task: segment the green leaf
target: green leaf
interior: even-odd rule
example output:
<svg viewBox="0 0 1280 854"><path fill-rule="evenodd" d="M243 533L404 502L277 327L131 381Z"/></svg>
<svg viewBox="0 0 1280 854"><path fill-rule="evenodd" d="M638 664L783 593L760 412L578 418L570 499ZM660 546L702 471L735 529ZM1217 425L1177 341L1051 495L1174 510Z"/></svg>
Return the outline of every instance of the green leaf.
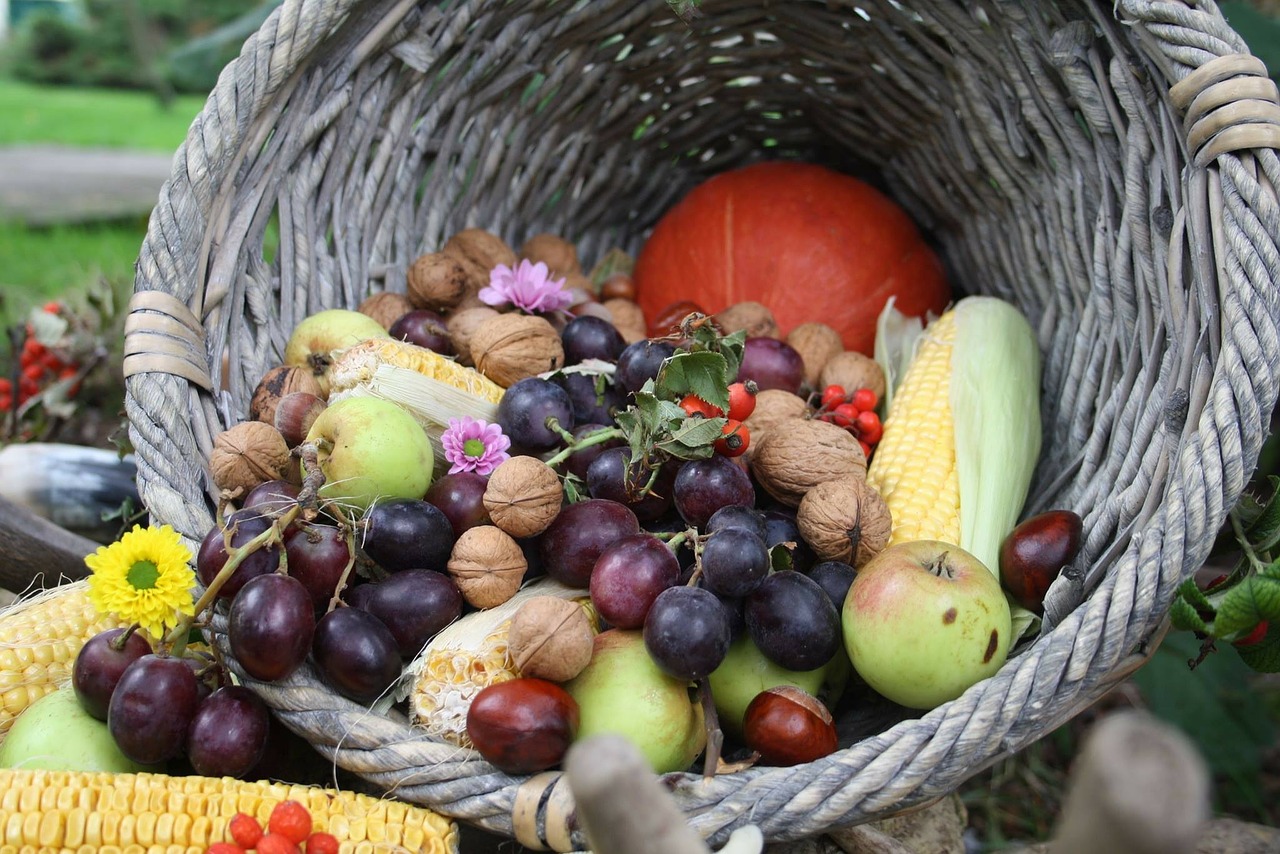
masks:
<svg viewBox="0 0 1280 854"><path fill-rule="evenodd" d="M1280 631L1269 631L1260 643L1249 646L1239 646L1235 648L1241 660L1253 670L1260 673L1280 673Z"/></svg>
<svg viewBox="0 0 1280 854"><path fill-rule="evenodd" d="M1171 605L1170 616L1173 627L1179 630L1204 632L1208 631L1206 624L1197 611L1195 607L1182 598L1176 598Z"/></svg>
<svg viewBox="0 0 1280 854"><path fill-rule="evenodd" d="M1229 639L1236 635L1246 633L1263 620L1280 624L1280 580L1262 575L1246 578L1227 592L1220 603L1214 623L1214 635L1220 638Z"/></svg>
<svg viewBox="0 0 1280 854"><path fill-rule="evenodd" d="M1198 610L1213 613L1215 608L1196 583L1194 579L1189 578L1180 585L1177 591L1178 599L1186 602Z"/></svg>
<svg viewBox="0 0 1280 854"><path fill-rule="evenodd" d="M794 569L793 557L791 549L795 547L795 543L783 542L775 545L769 549L769 554L771 569L774 573Z"/></svg>
<svg viewBox="0 0 1280 854"><path fill-rule="evenodd" d="M656 448L676 458L688 460L709 458L714 452L713 444L722 434L726 418L699 418L689 417L683 419L679 426L672 430L667 438L659 439L655 444Z"/></svg>
<svg viewBox="0 0 1280 854"><path fill-rule="evenodd" d="M1246 539L1258 552L1268 552L1280 542L1280 485L1280 477L1272 475L1267 478L1271 489L1271 497L1263 506L1261 513L1244 531Z"/></svg>
<svg viewBox="0 0 1280 854"><path fill-rule="evenodd" d="M726 358L718 352L702 351L698 352L678 352L664 363L656 382L660 396L678 401L689 393L722 410L727 410L729 402Z"/></svg>

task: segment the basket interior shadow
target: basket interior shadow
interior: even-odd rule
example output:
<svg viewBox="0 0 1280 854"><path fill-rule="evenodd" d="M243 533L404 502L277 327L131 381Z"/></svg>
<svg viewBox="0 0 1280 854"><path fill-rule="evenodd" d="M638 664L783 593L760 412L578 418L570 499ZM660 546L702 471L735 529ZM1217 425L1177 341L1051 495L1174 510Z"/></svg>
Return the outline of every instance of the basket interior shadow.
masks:
<svg viewBox="0 0 1280 854"><path fill-rule="evenodd" d="M941 796L990 763L1048 733L1141 663L1154 647L1176 587L1200 564L1254 465L1276 395L1277 297L1276 118L1255 113L1223 122L1221 83L1271 84L1216 10L1169 3L862 2L703 3L678 14L657 0L528 3L298 0L275 12L224 73L178 154L142 247L127 343L128 408L143 497L154 517L197 542L212 524L214 495L205 462L215 433L244 418L255 383L278 362L293 324L318 309L354 306L377 289L404 290L407 265L464 227L481 226L515 243L544 230L573 239L587 264L615 246L634 252L658 216L705 176L761 159L815 160L874 181L911 213L941 254L957 291L998 295L1017 303L1034 323L1043 350L1043 452L1027 511L1072 507L1086 519L1083 555L1052 591L1043 635L962 697L922 716L846 716L844 748L822 760L791 769L759 768L728 775L669 774L669 786L695 828L716 843L747 822L779 841L890 814ZM307 667L280 684L251 683L284 722L341 765L400 797L523 841L564 850L583 843L559 774L509 778L468 752L424 738L399 718L377 716L332 694Z"/></svg>

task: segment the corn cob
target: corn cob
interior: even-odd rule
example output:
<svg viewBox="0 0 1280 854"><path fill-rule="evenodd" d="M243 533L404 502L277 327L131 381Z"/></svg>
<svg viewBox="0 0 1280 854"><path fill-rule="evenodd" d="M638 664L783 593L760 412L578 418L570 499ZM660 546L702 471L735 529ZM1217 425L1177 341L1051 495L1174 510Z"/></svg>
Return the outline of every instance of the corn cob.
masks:
<svg viewBox="0 0 1280 854"><path fill-rule="evenodd" d="M506 602L492 609L476 611L451 624L435 636L408 669L412 677L408 690L414 723L433 735L463 747L472 747L466 731L466 717L471 701L485 687L517 678L520 674L508 653L507 636L512 616L526 600L541 595L551 595L579 602L586 611L594 630L598 630L599 622L586 591L568 587L548 578L541 578L525 586Z"/></svg>
<svg viewBox="0 0 1280 854"><path fill-rule="evenodd" d="M265 826L273 807L284 800L297 800L310 810L314 830L328 832L339 840L341 852L457 852L457 824L432 811L393 800L383 800L350 792L315 787L190 776L174 777L157 774L126 774L0 769L0 851L61 852L136 851L140 854L201 854L211 843L232 841L227 826L237 811L252 815Z"/></svg>
<svg viewBox="0 0 1280 854"><path fill-rule="evenodd" d="M32 703L66 683L70 678L75 659L84 643L96 634L121 625L115 617L99 615L87 594L87 582L81 581L67 584L18 601L0 614L0 736L7 732L17 715Z"/></svg>

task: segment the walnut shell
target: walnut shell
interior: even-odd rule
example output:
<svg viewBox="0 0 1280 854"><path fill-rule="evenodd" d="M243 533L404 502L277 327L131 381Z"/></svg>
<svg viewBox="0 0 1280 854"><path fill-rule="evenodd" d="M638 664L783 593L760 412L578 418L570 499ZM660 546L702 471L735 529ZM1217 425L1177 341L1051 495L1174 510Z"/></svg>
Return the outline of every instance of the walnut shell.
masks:
<svg viewBox="0 0 1280 854"><path fill-rule="evenodd" d="M407 276L407 295L414 307L444 312L458 305L468 293L471 285L470 278L462 263L453 255L443 252L435 252L422 255L410 266Z"/></svg>
<svg viewBox="0 0 1280 854"><path fill-rule="evenodd" d="M242 494L267 480L286 479L298 480L299 475L298 465L292 458L286 440L274 426L258 421L246 421L232 427L215 437L209 461L214 481L219 489L234 494L238 492Z"/></svg>
<svg viewBox="0 0 1280 854"><path fill-rule="evenodd" d="M519 538L536 536L544 531L558 515L563 501L563 487L557 473L542 461L532 456L514 456L501 463L490 475L482 500L493 524L512 536Z"/></svg>
<svg viewBox="0 0 1280 854"><path fill-rule="evenodd" d="M753 456L755 451L763 442L770 429L778 422L806 416L809 410L805 400L792 392L780 389L766 389L757 393L755 407L750 417L744 422L751 438L747 453L748 460Z"/></svg>
<svg viewBox="0 0 1280 854"><path fill-rule="evenodd" d="M491 271L498 265L505 265L514 268L518 262L517 254L503 239L483 229L468 228L449 238L441 251L454 257L460 262L467 275L469 290L473 293L488 285Z"/></svg>
<svg viewBox="0 0 1280 854"><path fill-rule="evenodd" d="M851 394L858 389L867 388L874 392L878 400L883 399L886 387L885 376L881 367L875 360L857 351L843 351L832 356L821 370L819 382L822 388L831 385L839 385Z"/></svg>
<svg viewBox="0 0 1280 854"><path fill-rule="evenodd" d="M407 296L399 293L384 291L372 295L365 299L358 307L358 311L371 317L386 329L390 329L393 324L414 307Z"/></svg>
<svg viewBox="0 0 1280 854"><path fill-rule="evenodd" d="M544 233L532 236L524 242L519 251L520 257L528 259L533 262L543 262L554 276L560 277L583 273L574 243L554 234Z"/></svg>
<svg viewBox="0 0 1280 854"><path fill-rule="evenodd" d="M781 338L780 330L770 309L757 301L743 301L730 306L715 315L715 321L726 335L744 329L749 337L760 337Z"/></svg>
<svg viewBox="0 0 1280 854"><path fill-rule="evenodd" d="M806 382L812 387L819 387L822 369L834 355L844 352L843 342L839 332L825 323L811 322L799 325L788 334L785 341L802 356Z"/></svg>
<svg viewBox="0 0 1280 854"><path fill-rule="evenodd" d="M310 369L297 366L277 366L268 371L259 382L252 396L249 409L250 419L270 424L274 422L275 412L280 400L288 394L296 392L304 392L320 397L324 397L324 390Z"/></svg>
<svg viewBox="0 0 1280 854"><path fill-rule="evenodd" d="M527 570L527 561L518 543L509 535L493 525L481 525L466 530L456 541L447 564L447 571L457 584L466 602L476 608L492 608L505 602L515 595Z"/></svg>
<svg viewBox="0 0 1280 854"><path fill-rule="evenodd" d="M647 337L647 324L642 308L632 300L621 298L614 298L603 301L602 306L609 311L612 323L622 336L626 343L630 344L643 339Z"/></svg>
<svg viewBox="0 0 1280 854"><path fill-rule="evenodd" d="M577 676L590 661L594 635L590 622L582 606L574 601L546 595L532 597L519 607L511 619L508 629L508 651L513 663L522 676L565 682Z"/></svg>
<svg viewBox="0 0 1280 854"><path fill-rule="evenodd" d="M859 568L886 547L891 533L891 515L886 503L875 489L859 478L843 478L819 484L809 491L799 504L796 521L802 536L821 559L842 561Z"/></svg>
<svg viewBox="0 0 1280 854"><path fill-rule="evenodd" d="M560 336L549 322L540 316L506 313L488 319L477 328L470 339L470 350L476 369L504 388L509 387L519 380L558 368L564 364L564 352Z"/></svg>
<svg viewBox="0 0 1280 854"><path fill-rule="evenodd" d="M762 487L777 500L791 507L797 507L806 494L820 483L845 477L865 478L866 460L857 439L844 429L831 423L805 418L793 418L774 424L751 458L751 470Z"/></svg>
<svg viewBox="0 0 1280 854"><path fill-rule="evenodd" d="M498 310L485 305L454 310L446 319L446 328L455 350L457 361L468 366L474 366L470 343L475 331L486 321L499 314Z"/></svg>

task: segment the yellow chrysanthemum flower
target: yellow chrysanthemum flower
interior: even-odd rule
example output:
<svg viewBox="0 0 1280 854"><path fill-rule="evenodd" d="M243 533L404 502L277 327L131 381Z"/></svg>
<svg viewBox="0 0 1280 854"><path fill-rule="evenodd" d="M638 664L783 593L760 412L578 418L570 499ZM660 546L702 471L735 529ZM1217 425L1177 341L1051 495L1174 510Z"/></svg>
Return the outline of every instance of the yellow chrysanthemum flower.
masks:
<svg viewBox="0 0 1280 854"><path fill-rule="evenodd" d="M166 525L156 528L136 526L115 543L101 547L93 554L86 557L85 562L92 572L88 580L88 596L100 613L114 614L124 622L136 622L155 639L162 638L167 628L174 626L181 615L192 615L194 608L192 590L195 578L189 565L192 555L172 528Z"/></svg>

